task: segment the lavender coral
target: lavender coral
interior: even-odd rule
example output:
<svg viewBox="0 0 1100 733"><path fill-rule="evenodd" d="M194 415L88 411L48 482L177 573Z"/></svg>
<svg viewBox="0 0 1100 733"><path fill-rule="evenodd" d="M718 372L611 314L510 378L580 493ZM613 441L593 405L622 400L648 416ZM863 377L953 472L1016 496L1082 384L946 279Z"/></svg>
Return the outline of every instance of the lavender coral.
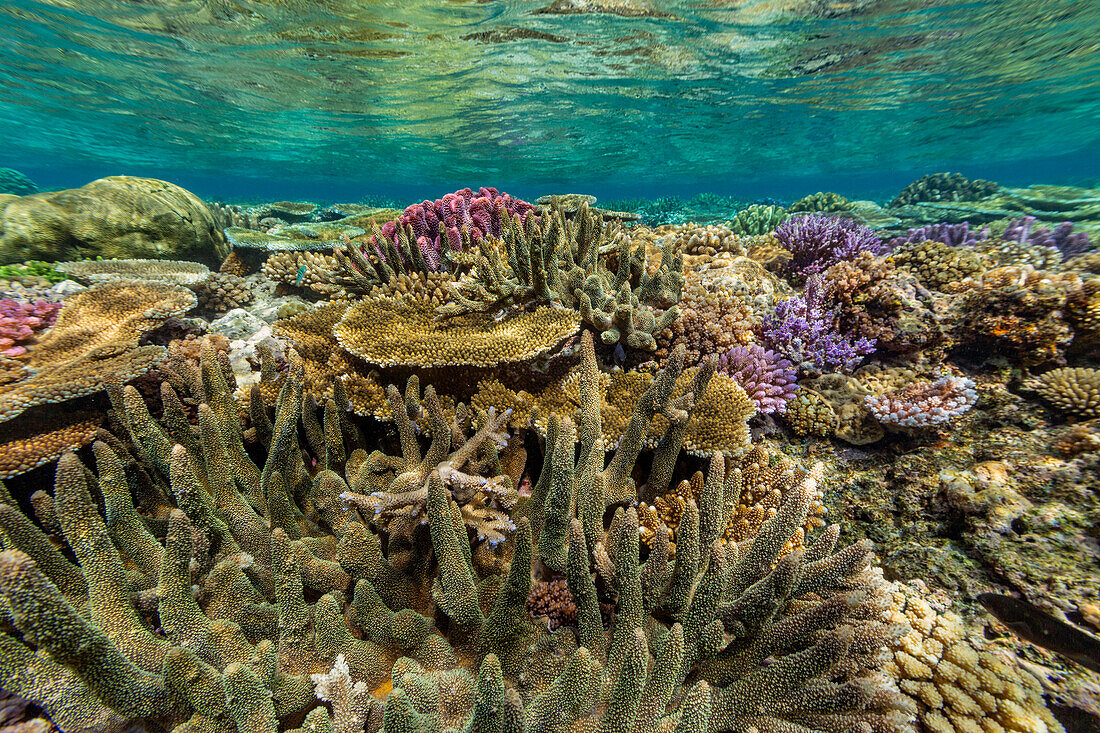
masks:
<svg viewBox="0 0 1100 733"><path fill-rule="evenodd" d="M803 293L777 304L773 315L765 319L762 325L762 335L766 345L788 359L802 371L811 374L834 372L849 373L857 367L862 357L875 351L876 340L863 337L853 338L839 331L836 326L837 315L834 309L827 308L825 302L826 295L822 277L817 275L809 278Z"/></svg>
<svg viewBox="0 0 1100 733"><path fill-rule="evenodd" d="M460 251L463 247L463 229L467 230L471 242L477 242L487 236L502 236L505 220L517 215L523 223L535 209L533 205L490 187L482 187L476 193L468 187L433 201L428 200L408 206L399 218L384 225L381 230L384 237L397 244L399 230L406 233L410 242L415 242L429 268L435 272L441 268L443 250ZM379 249L378 239L371 239L374 246Z"/></svg>
<svg viewBox="0 0 1100 733"><path fill-rule="evenodd" d="M41 300L33 302L23 302L9 298L0 300L0 356L14 357L26 353L25 343L34 338L36 333L52 325L56 319L61 304Z"/></svg>
<svg viewBox="0 0 1100 733"><path fill-rule="evenodd" d="M976 385L972 380L962 377L944 376L934 381L922 381L879 395L869 395L865 400L865 404L878 421L889 427L902 428L922 428L941 424L969 410L977 401Z"/></svg>
<svg viewBox="0 0 1100 733"><path fill-rule="evenodd" d="M787 403L793 396L797 387L796 383L797 371L790 361L773 351L755 344L732 347L719 358L718 369L732 378L742 387L762 414L783 413Z"/></svg>
<svg viewBox="0 0 1100 733"><path fill-rule="evenodd" d="M1036 217L1026 216L1011 223L1002 235L1005 240L1033 246L1057 248L1064 259L1089 251L1091 248L1088 234L1084 232L1074 232L1074 223L1064 221L1052 230L1041 227L1035 227Z"/></svg>
<svg viewBox="0 0 1100 733"><path fill-rule="evenodd" d="M775 231L775 237L781 245L792 253L791 259L783 266L788 274L801 278L821 272L836 263L852 259L862 252L882 253L883 244L873 230L855 221L837 216L814 214L793 217L783 222Z"/></svg>
<svg viewBox="0 0 1100 733"><path fill-rule="evenodd" d="M989 238L989 230L987 226L983 227L979 230L972 230L967 221L958 224L938 223L908 230L907 235L893 238L890 242L890 248L894 249L906 244L914 244L926 241L938 241L953 247L972 247Z"/></svg>

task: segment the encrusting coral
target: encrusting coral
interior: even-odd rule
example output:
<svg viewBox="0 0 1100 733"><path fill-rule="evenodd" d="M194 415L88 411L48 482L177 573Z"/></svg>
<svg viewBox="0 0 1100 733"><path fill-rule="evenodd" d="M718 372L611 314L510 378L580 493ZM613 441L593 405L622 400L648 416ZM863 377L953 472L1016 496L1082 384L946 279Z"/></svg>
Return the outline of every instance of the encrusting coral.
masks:
<svg viewBox="0 0 1100 733"><path fill-rule="evenodd" d="M209 346L201 358L204 396L195 426L156 422L135 389L125 388L120 439L96 443L94 475L70 452L59 460L54 495L57 520L73 558L60 553L38 526L1 495L0 590L13 625L0 634L0 685L41 707L64 730L124 730L135 725L183 731L367 730L631 731L840 730L905 731L914 710L880 668L908 627L882 621L882 576L872 567L866 542L836 551L837 526L803 536L821 469L793 473L786 495L751 540L722 544L723 510L739 503L740 485L714 455L698 503L690 499L678 524L675 562L670 561L667 528L659 528L653 551L640 551L633 472L647 413L671 410L674 428L690 415L690 401L670 404L681 361L675 358L641 399L640 412L608 464L604 459L594 363L582 370L583 410L578 420L554 417L534 493L512 512L516 530L496 547L509 550L506 572L484 562L486 542L469 541L460 504L431 457L450 454L435 438L422 459L406 454L418 441L410 424L399 425L406 464L428 467L421 490L427 524L415 524L411 543L365 523L340 498L393 457L366 451L361 430L330 400L318 414L295 380L285 382L273 421L253 400L252 419L262 466L246 452L239 414ZM534 569L544 567L564 576L576 606L576 623L552 630L535 625L527 609ZM660 489L678 451L669 450L643 483ZM136 459L143 471L123 468ZM601 609L613 609L607 626Z"/></svg>

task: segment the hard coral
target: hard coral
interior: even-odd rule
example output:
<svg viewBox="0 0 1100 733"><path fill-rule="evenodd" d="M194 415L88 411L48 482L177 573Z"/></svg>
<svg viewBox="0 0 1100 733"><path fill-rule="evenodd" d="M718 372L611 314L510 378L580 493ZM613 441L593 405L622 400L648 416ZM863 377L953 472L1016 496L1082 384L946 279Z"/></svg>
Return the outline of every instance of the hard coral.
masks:
<svg viewBox="0 0 1100 733"><path fill-rule="evenodd" d="M205 349L197 447L193 427L154 421L137 393L127 388L119 439L95 445L95 475L71 453L60 458L55 486L56 516L71 554L62 554L38 526L0 494L0 520L9 548L0 554L0 589L12 624L0 634L0 685L41 707L62 730L182 729L272 731L304 723L305 729L432 730L592 730L738 730L750 727L871 730L880 733L906 730L911 708L880 670L884 651L906 628L880 621L881 574L872 568L866 542L835 551L839 528L830 527L803 538L804 551L782 553L807 525L822 469L794 473L786 496L753 538L729 549L717 541L724 510L740 493L718 457L699 503L690 500L679 524L675 563L660 536L642 563L637 513L614 505L633 502L639 429L656 413L682 409L669 401L681 362L677 358L642 401L637 424L606 465L595 397L595 363L586 363L582 422L556 418L534 494L515 511L509 571L486 570L463 527L462 507L438 470L429 470L424 487L427 524L416 525L414 542L366 524L338 498L377 468L392 462L329 400L319 414L293 380L284 387L274 417L256 410L258 449L248 454L229 390ZM564 577L576 607L577 626L552 631L535 625L527 609L533 574L548 566ZM448 452L434 436L426 459ZM402 459L420 439L403 435ZM105 516L93 498L91 479L104 500ZM138 462L132 489L126 462ZM613 608L605 627L603 607Z"/></svg>
<svg viewBox="0 0 1100 733"><path fill-rule="evenodd" d="M814 276L808 280L803 293L777 303L774 314L765 319L760 330L765 345L787 358L803 372L813 374L833 371L850 372L858 366L863 356L872 353L875 347L874 340L863 337L852 337L839 331L836 324L837 311L826 306L827 289L821 276Z"/></svg>
<svg viewBox="0 0 1100 733"><path fill-rule="evenodd" d="M907 235L893 238L889 243L890 249L896 249L907 244L918 244L922 242L932 241L937 242L953 247L972 247L989 238L989 227L985 226L977 231L970 229L968 221L958 224L942 223L909 229Z"/></svg>
<svg viewBox="0 0 1100 733"><path fill-rule="evenodd" d="M60 402L100 391L108 374L116 374L124 381L139 376L165 355L163 347L139 345L140 336L160 326L169 317L181 315L195 306L195 296L184 288L157 282L116 280L94 286L65 300L55 324L24 361L31 375L27 378L0 386L0 421L7 420L36 405Z"/></svg>
<svg viewBox="0 0 1100 733"><path fill-rule="evenodd" d="M853 259L863 252L878 254L883 251L883 244L874 231L862 224L842 217L813 214L790 217L774 231L778 244L791 252L791 259L783 264L784 272L797 278L805 278L813 274L822 272L838 262Z"/></svg>
<svg viewBox="0 0 1100 733"><path fill-rule="evenodd" d="M1083 232L1074 232L1074 223L1065 221L1052 230L1041 227L1035 227L1036 217L1026 216L1009 223L1002 236L1005 240L1033 246L1053 248L1060 252L1063 259L1082 254L1091 249L1088 233Z"/></svg>
<svg viewBox="0 0 1100 733"><path fill-rule="evenodd" d="M756 344L735 346L719 357L718 370L734 379L745 391L761 414L783 413L787 403L795 393L797 371L791 363L776 352L764 348Z"/></svg>
<svg viewBox="0 0 1100 733"><path fill-rule="evenodd" d="M1071 368L1066 367L1050 370L1026 382L1025 386L1038 394L1047 402L1060 411L1078 417L1089 419L1100 417L1100 370L1089 368Z"/></svg>
<svg viewBox="0 0 1100 733"><path fill-rule="evenodd" d="M903 388L878 395L871 395L866 398L865 404L880 422L890 427L901 429L923 428L943 424L968 411L977 401L976 385L972 380L962 377L944 376L934 381L916 382Z"/></svg>
<svg viewBox="0 0 1100 733"><path fill-rule="evenodd" d="M985 269L980 258L973 250L959 246L953 246L940 241L930 239L913 243L904 243L897 247L892 254L892 259L898 267L912 273L925 287L938 290L951 283L960 282L966 278L980 276Z"/></svg>
<svg viewBox="0 0 1100 733"><path fill-rule="evenodd" d="M0 299L0 356L12 357L19 356L27 352L26 344L32 342L37 334L53 325L61 306L57 303L53 303L42 300L31 302L23 302L10 298Z"/></svg>
<svg viewBox="0 0 1100 733"><path fill-rule="evenodd" d="M536 210L533 205L492 188L481 187L477 193L467 188L446 195L440 199L410 205L397 220L384 224L380 233L392 243L397 244L397 231L406 232L410 242L416 246L430 270L439 270L443 263L443 251L460 251L463 247L463 229L467 232L471 242L476 243L488 236L500 237L509 221L517 215L522 223ZM380 243L376 238L371 243L381 256ZM408 254L398 251L403 258Z"/></svg>
<svg viewBox="0 0 1100 733"><path fill-rule="evenodd" d="M926 175L908 185L890 202L890 206L897 207L919 202L958 201L975 201L993 194L999 190L999 185L993 182L981 179L968 179L957 173L936 173Z"/></svg>

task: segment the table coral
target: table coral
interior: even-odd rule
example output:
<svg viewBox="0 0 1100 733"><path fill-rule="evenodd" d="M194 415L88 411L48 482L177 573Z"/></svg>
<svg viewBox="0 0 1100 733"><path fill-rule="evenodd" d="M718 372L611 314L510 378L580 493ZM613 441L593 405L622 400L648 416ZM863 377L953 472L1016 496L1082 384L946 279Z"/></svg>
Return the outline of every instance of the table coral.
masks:
<svg viewBox="0 0 1100 733"><path fill-rule="evenodd" d="M52 326L60 309L60 304L41 300L30 302L24 302L10 298L0 299L0 357L15 357L27 353L26 345L32 343L38 333Z"/></svg>
<svg viewBox="0 0 1100 733"><path fill-rule="evenodd" d="M0 447L0 479L8 479L55 460L66 451L77 449L91 443L102 420L98 413L86 412L54 414L35 411L21 416L4 424L4 437Z"/></svg>
<svg viewBox="0 0 1100 733"><path fill-rule="evenodd" d="M164 347L139 345L140 336L160 326L169 317L181 315L195 306L195 296L182 287L149 281L126 281L116 280L94 286L66 300L53 327L23 362L31 375L27 378L0 386L0 421L7 420L36 405L61 402L103 390L105 377L115 373L124 381L139 376L164 356Z"/></svg>
<svg viewBox="0 0 1100 733"><path fill-rule="evenodd" d="M184 286L193 286L209 278L210 270L205 265L195 262L167 260L137 259L113 259L111 260L81 260L57 263L57 271L79 281L89 284L117 279L122 280L156 280Z"/></svg>

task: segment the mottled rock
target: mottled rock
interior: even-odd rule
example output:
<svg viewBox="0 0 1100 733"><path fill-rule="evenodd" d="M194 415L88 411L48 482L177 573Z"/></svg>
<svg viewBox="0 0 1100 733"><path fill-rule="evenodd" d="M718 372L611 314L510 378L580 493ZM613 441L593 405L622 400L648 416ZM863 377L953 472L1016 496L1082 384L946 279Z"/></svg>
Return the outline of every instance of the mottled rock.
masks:
<svg viewBox="0 0 1100 733"><path fill-rule="evenodd" d="M21 196L0 196L0 263L37 259L51 261L92 257L219 260L227 254L224 239L213 214L203 201L183 188L161 180L123 176L113 176L94 181L80 188Z"/></svg>

